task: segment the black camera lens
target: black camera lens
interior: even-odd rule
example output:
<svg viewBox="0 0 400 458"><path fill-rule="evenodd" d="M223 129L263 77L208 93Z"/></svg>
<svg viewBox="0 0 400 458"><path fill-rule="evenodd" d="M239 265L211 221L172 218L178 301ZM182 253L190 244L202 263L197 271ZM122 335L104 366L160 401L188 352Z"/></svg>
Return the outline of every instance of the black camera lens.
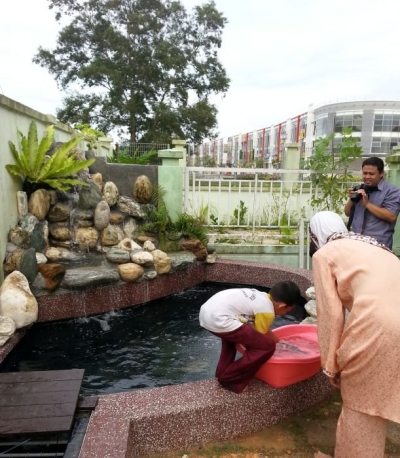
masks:
<svg viewBox="0 0 400 458"><path fill-rule="evenodd" d="M362 195L358 193L357 193L350 198L351 201L356 203L360 201L362 197ZM361 189L364 189L365 187L365 186L362 182L362 184L354 186L353 189L355 192Z"/></svg>

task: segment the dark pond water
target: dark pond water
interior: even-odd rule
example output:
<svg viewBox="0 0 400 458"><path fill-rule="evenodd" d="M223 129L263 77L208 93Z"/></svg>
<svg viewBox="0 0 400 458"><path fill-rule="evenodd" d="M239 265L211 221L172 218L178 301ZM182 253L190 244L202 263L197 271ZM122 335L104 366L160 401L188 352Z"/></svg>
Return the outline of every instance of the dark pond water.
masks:
<svg viewBox="0 0 400 458"><path fill-rule="evenodd" d="M85 375L82 386L81 395L112 393L143 388L155 387L201 380L213 377L220 350L220 340L199 326L198 318L199 308L211 296L221 290L242 285L233 285L210 283L204 283L180 293L127 309L95 316L64 321L35 324L0 367L0 372L47 370L57 370L77 368L85 368ZM279 317L275 320L274 327L301 321L305 309L299 307L292 312L292 316Z"/></svg>

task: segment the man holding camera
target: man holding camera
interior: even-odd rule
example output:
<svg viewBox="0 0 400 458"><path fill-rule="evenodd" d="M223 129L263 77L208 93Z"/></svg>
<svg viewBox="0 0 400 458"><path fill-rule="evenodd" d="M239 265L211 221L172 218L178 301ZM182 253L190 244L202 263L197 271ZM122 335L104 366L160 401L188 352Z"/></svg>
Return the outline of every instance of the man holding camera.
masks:
<svg viewBox="0 0 400 458"><path fill-rule="evenodd" d="M362 164L362 171L363 183L348 190L349 200L345 206L345 215L349 217L348 229L354 232L359 233L373 237L380 243L391 249L393 241L393 235L396 223L397 217L400 211L400 189L384 180L384 164L383 160L377 157L371 157L364 160Z"/></svg>

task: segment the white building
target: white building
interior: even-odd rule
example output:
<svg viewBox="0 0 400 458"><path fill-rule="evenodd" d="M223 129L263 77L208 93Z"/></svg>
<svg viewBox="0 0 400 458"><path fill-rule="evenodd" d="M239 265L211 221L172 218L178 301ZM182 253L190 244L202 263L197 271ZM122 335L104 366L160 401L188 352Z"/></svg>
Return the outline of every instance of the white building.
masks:
<svg viewBox="0 0 400 458"><path fill-rule="evenodd" d="M195 147L195 153L201 158L212 156L217 164L238 164L258 161L268 164L281 161L284 143L299 143L303 158L312 155L314 142L317 138L327 136L334 132L335 136L334 145L341 141L341 132L344 127L350 127L353 131L353 136L359 137L359 143L363 150L362 157L375 156L385 157L392 148L400 144L400 101L356 101L328 104L316 107L310 105L308 111L280 123L250 132L242 133L229 137L205 142Z"/></svg>

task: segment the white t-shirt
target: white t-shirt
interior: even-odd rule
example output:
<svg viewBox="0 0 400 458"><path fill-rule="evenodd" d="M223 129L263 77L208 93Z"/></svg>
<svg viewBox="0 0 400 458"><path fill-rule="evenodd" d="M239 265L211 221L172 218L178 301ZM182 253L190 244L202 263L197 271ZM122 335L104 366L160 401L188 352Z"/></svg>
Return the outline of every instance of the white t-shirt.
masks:
<svg viewBox="0 0 400 458"><path fill-rule="evenodd" d="M267 293L248 288L232 288L217 293L201 306L199 315L200 325L209 331L218 333L229 332L236 330L245 323L253 324L257 330L266 334L275 317L274 307Z"/></svg>

